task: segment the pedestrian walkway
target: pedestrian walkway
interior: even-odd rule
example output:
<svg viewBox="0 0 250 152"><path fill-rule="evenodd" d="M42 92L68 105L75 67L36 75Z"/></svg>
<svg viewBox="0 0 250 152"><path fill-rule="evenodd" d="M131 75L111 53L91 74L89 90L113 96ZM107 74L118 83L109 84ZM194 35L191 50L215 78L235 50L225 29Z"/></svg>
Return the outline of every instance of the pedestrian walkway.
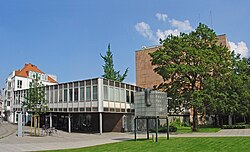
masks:
<svg viewBox="0 0 250 152"><path fill-rule="evenodd" d="M17 137L16 134L12 134L7 137L0 139L0 152L4 152L29 151L50 150L63 149L76 148L92 146L103 144L118 142L134 139L134 133L118 133L110 132L112 133L95 134L72 133L62 132L64 131L59 131L51 136L38 137L30 136L27 134L29 131L29 127L24 127L25 137ZM216 133L192 133L184 134L170 135L170 138L177 137L214 137L237 136L250 136L250 129L230 129L226 130L222 130ZM137 137L140 138L146 138L146 134L138 134ZM159 134L160 137L166 137L166 134Z"/></svg>
<svg viewBox="0 0 250 152"><path fill-rule="evenodd" d="M17 126L15 125L13 125L5 121L2 123L0 123L0 139L8 136L16 132L17 128Z"/></svg>

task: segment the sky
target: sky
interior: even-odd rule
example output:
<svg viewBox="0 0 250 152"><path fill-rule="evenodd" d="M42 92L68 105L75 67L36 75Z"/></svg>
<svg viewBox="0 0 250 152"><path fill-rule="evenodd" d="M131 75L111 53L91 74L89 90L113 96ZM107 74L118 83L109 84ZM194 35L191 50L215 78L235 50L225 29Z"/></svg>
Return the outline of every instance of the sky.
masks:
<svg viewBox="0 0 250 152"><path fill-rule="evenodd" d="M135 66L135 51L140 49L144 46L153 46L159 44L159 38L165 38L170 34L177 35L181 32L189 32L195 29L200 22L204 23L215 30L216 34L226 34L231 48L245 57L249 57L250 33L250 8L249 10L250 2L246 0L188 0L127 0L123 1L111 0L36 0L0 0L0 87L3 88L6 79L11 72L22 68L25 63L31 63L35 65L45 73L56 75L59 82L65 82L97 77L101 77L103 73L102 65L104 64L100 54L105 54L108 45L110 42L113 54L115 69L123 72L128 66L129 72L125 82L135 84L136 79Z"/></svg>

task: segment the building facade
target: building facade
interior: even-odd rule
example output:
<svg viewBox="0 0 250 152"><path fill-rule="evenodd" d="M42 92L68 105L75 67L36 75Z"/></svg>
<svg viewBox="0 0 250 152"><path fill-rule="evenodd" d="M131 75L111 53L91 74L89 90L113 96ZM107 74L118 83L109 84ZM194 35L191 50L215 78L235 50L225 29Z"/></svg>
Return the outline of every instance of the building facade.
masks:
<svg viewBox="0 0 250 152"><path fill-rule="evenodd" d="M3 90L3 115L6 120L10 122L15 123L16 122L15 118L14 114L15 115L13 108L14 100L14 92L18 90L28 89L33 79L37 76L39 77L43 85L52 85L57 84L57 80L56 76L46 74L42 71L36 66L32 64L28 63L30 64L25 64L25 66L20 70L15 70L9 74L8 78L6 79L5 86Z"/></svg>
<svg viewBox="0 0 250 152"><path fill-rule="evenodd" d="M155 67L151 65L151 58L149 54L150 53L154 52L160 48L162 46L156 46L152 47L144 47L140 50L136 51L135 56L136 54L136 86L139 86L145 88L154 88L152 87L157 86L160 84L164 82L161 76L154 72L154 70L153 70ZM221 35L219 35L217 36L218 40L216 44L225 46L229 48L229 44L225 34Z"/></svg>
<svg viewBox="0 0 250 152"><path fill-rule="evenodd" d="M116 132L124 131L128 131L132 130L132 124L134 116L134 95L136 91L141 91L142 89L133 85L113 81L101 78L96 78L92 79L63 83L47 86L45 88L45 98L48 103L49 111L41 117L41 124L51 127L71 132L71 131L82 132L105 132L118 131ZM22 111L21 104L26 99L24 98L27 94L27 90L18 90L14 92L14 100L13 109L16 114ZM29 117L26 120L27 124L29 121Z"/></svg>

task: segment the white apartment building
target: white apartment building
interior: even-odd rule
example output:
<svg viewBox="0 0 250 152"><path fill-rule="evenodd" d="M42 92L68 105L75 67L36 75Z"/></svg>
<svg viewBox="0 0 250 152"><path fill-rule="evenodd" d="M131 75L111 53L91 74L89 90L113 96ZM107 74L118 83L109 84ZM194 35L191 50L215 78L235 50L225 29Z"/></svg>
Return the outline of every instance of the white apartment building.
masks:
<svg viewBox="0 0 250 152"><path fill-rule="evenodd" d="M20 90L28 89L32 81L36 75L39 76L41 81L43 85L47 86L48 85L53 85L57 84L57 80L56 76L46 74L42 71L36 66L30 63L29 64L25 64L25 66L20 70L15 70L9 74L8 78L6 79L5 86L3 90L3 95L2 114L7 121L14 123L16 122L15 117L15 113L13 109L14 97L14 92Z"/></svg>

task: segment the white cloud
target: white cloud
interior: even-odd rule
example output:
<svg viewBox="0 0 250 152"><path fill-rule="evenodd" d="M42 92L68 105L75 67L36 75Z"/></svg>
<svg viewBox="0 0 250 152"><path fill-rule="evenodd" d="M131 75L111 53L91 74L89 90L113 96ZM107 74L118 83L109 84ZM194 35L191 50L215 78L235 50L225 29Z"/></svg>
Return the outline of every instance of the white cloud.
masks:
<svg viewBox="0 0 250 152"><path fill-rule="evenodd" d="M171 34L175 36L180 35L180 32L186 33L192 31L193 29L191 25L190 24L189 20L180 21L175 19L169 19L168 15L166 14L156 13L156 15L155 15L159 21L163 21L164 22L169 21L166 23L169 23L172 28L168 29L157 29L157 31L156 32L152 30L151 29L150 25L144 22L137 23L135 26L136 31L140 33L142 36L155 43L159 43L159 39L165 40L163 39L165 39Z"/></svg>
<svg viewBox="0 0 250 152"><path fill-rule="evenodd" d="M168 22L170 22L172 26L176 28L182 32L189 32L193 29L188 20L183 21L175 20L177 19L173 19Z"/></svg>
<svg viewBox="0 0 250 152"><path fill-rule="evenodd" d="M156 16L159 21L161 21L166 22L168 17L168 15L166 14L156 13Z"/></svg>
<svg viewBox="0 0 250 152"><path fill-rule="evenodd" d="M248 57L248 48L245 42L241 41L242 42L238 42L238 44L237 44L233 42L229 42L230 50L231 51L235 51L236 54L239 54L237 53L241 54L241 57Z"/></svg>
<svg viewBox="0 0 250 152"><path fill-rule="evenodd" d="M163 40L167 38L167 36L171 35L171 34L175 36L179 35L180 33L180 31L176 29L173 30L171 29L163 31L159 29L158 29L156 33L156 36L158 40L161 39Z"/></svg>
<svg viewBox="0 0 250 152"><path fill-rule="evenodd" d="M155 38L152 31L150 27L147 23L143 22L139 22L141 23L137 23L135 26L136 31L137 31L143 36L149 39L150 40L154 40Z"/></svg>

